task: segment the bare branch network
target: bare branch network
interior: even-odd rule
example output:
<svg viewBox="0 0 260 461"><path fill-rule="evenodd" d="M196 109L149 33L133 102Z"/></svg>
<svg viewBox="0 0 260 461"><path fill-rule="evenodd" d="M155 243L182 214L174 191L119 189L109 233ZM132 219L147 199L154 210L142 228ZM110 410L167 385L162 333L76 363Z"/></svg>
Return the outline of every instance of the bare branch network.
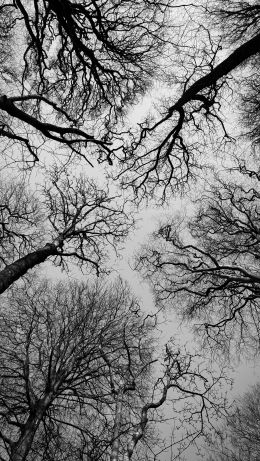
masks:
<svg viewBox="0 0 260 461"><path fill-rule="evenodd" d="M153 286L158 309L172 307L187 319L200 322L198 329L211 347L211 352L259 351L259 196L259 178L260 101L259 96L260 6L257 0L200 0L194 3L171 0L33 0L0 0L0 134L1 138L0 227L0 370L0 461L131 460L160 461L169 447L178 446L177 458L201 436L214 432L214 419L227 408L219 392L224 374L211 371L204 356L183 351L172 341L167 344L165 352L157 355L153 335L158 323L148 323L153 314L143 315L139 304L122 281L107 286L104 277L94 283L94 276L109 272L109 260L112 250L116 255L132 229L141 199L159 204L174 197L206 172L205 188L194 205L194 214L180 219L174 216L162 225L140 252L137 267ZM53 284L37 278L37 272L48 261L65 270L69 278L72 263L83 273L93 273L92 281ZM131 120L131 110L158 87L164 87L167 94L142 121ZM169 419L174 421L174 440L168 446L158 432L159 422L168 418L162 412L171 407ZM87 177L86 170L99 162L105 177L101 184ZM230 169L218 174L210 185L209 166L220 164L225 155ZM230 122L230 112L237 113L235 122Z"/></svg>
<svg viewBox="0 0 260 461"><path fill-rule="evenodd" d="M95 182L81 177L77 178L54 170L39 197L28 194L21 184L13 185L7 183L3 189L1 213L1 242L3 250L1 257L2 267L0 274L0 292L4 292L8 287L31 269L43 263L49 257L55 258L55 263L66 268L67 257L76 262L79 267L85 266L93 268L99 275L100 265L104 266L109 247L116 249L116 245L125 238L129 230L133 225L133 219L125 210L127 204L118 197L111 197L103 187L99 189Z"/></svg>
<svg viewBox="0 0 260 461"><path fill-rule="evenodd" d="M142 250L137 265L152 282L159 301L167 304L171 302L180 305L180 312L189 318L197 318L202 323L209 338L217 342L222 349L234 340L247 346L253 343L256 348L259 338L259 297L260 293L259 262L259 231L259 174L240 165L240 181L228 183L218 178L210 190L200 198L194 218L176 220L163 225L155 234L153 241Z"/></svg>
<svg viewBox="0 0 260 461"><path fill-rule="evenodd" d="M170 396L168 391L173 390L174 401L185 401L185 410L180 417L191 426L181 448L204 432L204 426L214 411L221 411L221 402L214 397L214 391L221 379L216 377L196 363L196 358L167 346L162 376L156 381L152 375L154 362L151 338L152 326L142 318L136 300L132 298L127 287L119 280L116 285L104 287L101 282L94 285L73 283L67 286L61 283L52 286L46 281L26 285L22 288L10 291L1 310L1 341L0 442L2 459L20 460L65 458L115 460L123 458L130 459L140 444L140 457L147 442L153 448L152 428L157 420L156 412Z"/></svg>

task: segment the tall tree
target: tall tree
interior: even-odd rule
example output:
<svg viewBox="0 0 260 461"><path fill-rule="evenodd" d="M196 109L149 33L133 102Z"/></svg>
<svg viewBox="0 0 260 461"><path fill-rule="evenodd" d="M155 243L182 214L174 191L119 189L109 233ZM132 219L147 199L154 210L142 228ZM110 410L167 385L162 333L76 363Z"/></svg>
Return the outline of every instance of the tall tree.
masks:
<svg viewBox="0 0 260 461"><path fill-rule="evenodd" d="M260 454L260 438L259 434L260 412L260 389L259 384L254 386L235 403L231 413L222 427L220 431L220 437L212 443L211 449L213 454L208 459L208 461L258 461Z"/></svg>
<svg viewBox="0 0 260 461"><path fill-rule="evenodd" d="M135 1L115 1L106 0L101 2L82 0L73 1L45 0L30 2L20 0L7 3L3 0L0 4L2 20L0 25L9 43L3 43L6 54L1 74L1 91L0 104L2 123L1 135L10 144L11 140L24 151L24 159L35 163L39 158L42 142L46 140L53 141L48 144L52 152L60 145L69 149L70 153L83 156L87 161L91 162L90 150L93 145L98 157L102 156L111 163L111 143L112 127L130 102L134 101L149 85L156 69L161 50L167 41L167 18L170 2L164 2L141 0ZM15 51L19 42L19 57ZM15 69L12 61L16 62Z"/></svg>
<svg viewBox="0 0 260 461"><path fill-rule="evenodd" d="M159 299L180 307L179 311L187 318L199 318L209 337L218 342L222 348L234 340L236 344L253 345L258 349L260 325L259 308L259 249L260 233L259 226L259 201L260 197L258 172L240 163L240 172L235 172L233 181L220 179L204 193L197 203L197 208L192 217L177 216L160 228L154 235L155 241L144 248L139 261L139 266L148 278L152 280Z"/></svg>
<svg viewBox="0 0 260 461"><path fill-rule="evenodd" d="M257 1L212 2L203 0L195 4L179 5L186 13L180 26L179 41L176 45L177 55L173 72L176 73L174 91L170 89L168 96L157 113L143 121L139 135L124 148L124 154L121 158L121 169L116 178L121 178L124 187L131 187L141 196L150 196L163 199L169 198L175 190L183 187L206 164L209 153L223 150L226 142L232 139L227 128L222 108L229 92L233 94L234 111L239 115L236 105L238 99L235 95L240 93L246 79L254 75L260 51L260 25L259 5ZM246 67L246 73L241 72ZM260 106L254 105L255 110ZM240 74L234 73L238 69Z"/></svg>
<svg viewBox="0 0 260 461"><path fill-rule="evenodd" d="M98 459L98 454L108 451L112 441L113 415L120 381L124 383L124 410L134 415L135 409L145 390L145 386L152 360L151 356L152 350L149 336L149 326L143 326L143 319L133 312L140 310L137 301L131 297L128 289L121 283L106 288L99 283L90 285L76 283L51 285L48 281L35 283L31 286L27 285L11 291L6 298L6 305L2 307L1 316L1 436L2 444L1 457L9 455L12 460L25 460L29 452L31 460L37 457L47 459L56 453L62 459L71 452L75 451L75 456L79 456L81 449L84 456ZM131 422L122 418L118 436L125 432ZM135 392L135 402L131 395L131 391Z"/></svg>
<svg viewBox="0 0 260 461"><path fill-rule="evenodd" d="M228 139L228 134L221 111L221 106L226 98L226 88L237 89L233 75L234 69L246 67L250 74L259 52L259 6L256 0L252 1L216 2L202 0L195 5L169 1L117 1L89 2L85 0L69 1L40 1L28 3L20 0L8 3L0 2L2 18L0 26L8 39L3 42L3 66L0 103L2 121L1 132L3 139L2 151L9 157L22 159L34 163L44 151L42 145L53 154L59 145L73 157L79 156L91 163L91 154L94 148L97 158L112 163L114 157L119 159L120 172L116 175L126 186L130 185L144 194L156 192L159 187L165 199L168 191L187 183L197 167L205 165L205 155L201 162L201 155L207 148L210 135L214 129L218 138ZM128 136L119 126L119 117L131 103L150 86L155 71L160 68L160 59L165 51L166 65L161 65L161 73L168 72L174 50L176 57L173 61L179 71L175 80L177 97L169 96L156 120L141 123L141 134L135 140L129 131ZM232 27L232 41L223 31L223 23L225 28ZM20 48L20 55L15 54L14 48L18 41ZM192 32L195 37L195 42L188 43ZM16 68L11 71L13 59L17 62ZM179 21L179 15L184 15L183 21ZM228 54L223 56L223 48ZM169 45L175 46L169 51Z"/></svg>
<svg viewBox="0 0 260 461"><path fill-rule="evenodd" d="M76 177L54 169L46 179L46 183L37 194L28 192L22 183L17 184L3 181L0 189L1 197L0 216L1 220L0 239L1 252L0 281L0 293L4 292L10 285L32 269L50 258L57 264L67 268L66 260L75 261L79 267L92 267L98 273L104 264L110 248L112 250L124 238L133 225L133 220L127 209L127 205L121 197L111 196L105 186L99 188L93 180L89 180L83 176Z"/></svg>
<svg viewBox="0 0 260 461"><path fill-rule="evenodd" d="M130 459L142 441L149 441L149 428L153 428L158 418L157 412L168 399L172 402L172 417L188 423L187 432L180 442L182 449L194 439L203 434L211 413L220 410L219 403L214 398L214 390L220 378L212 376L210 371L196 362L196 358L179 350L173 344L167 346L160 374L152 367L155 360L151 338L152 325L142 316L137 302L122 283L105 287L103 281L92 285L75 283L52 285L48 282L37 283L32 279L30 283L9 291L2 302L0 351L1 363L0 411L1 425L1 456L3 460L21 461L32 459L91 459L117 460L123 457ZM178 415L178 401L186 402L184 412Z"/></svg>

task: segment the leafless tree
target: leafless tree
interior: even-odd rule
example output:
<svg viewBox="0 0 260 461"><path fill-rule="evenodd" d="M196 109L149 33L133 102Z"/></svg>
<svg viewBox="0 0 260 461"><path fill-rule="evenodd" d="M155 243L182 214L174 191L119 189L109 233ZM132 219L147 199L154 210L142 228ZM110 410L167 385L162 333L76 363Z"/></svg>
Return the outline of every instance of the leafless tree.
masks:
<svg viewBox="0 0 260 461"><path fill-rule="evenodd" d="M135 391L135 400L139 400L145 387L143 383L147 377L152 360L151 355L151 342L148 336L150 328L142 325L143 319L133 312L139 311L138 302L131 297L127 288L121 283L106 288L99 283L92 285L71 283L67 286L61 283L52 286L49 282L36 283L31 286L17 287L7 295L1 314L1 419L2 459L9 455L11 460L24 460L31 449L30 459L40 456L45 449L44 459L57 453L63 459L66 454L66 447L76 453L83 449L84 456L96 459L111 446L113 415L119 383L124 381L124 406L130 413L134 411L135 405L133 399L127 397L130 391ZM127 429L127 423L122 420L119 434L124 433ZM33 442L39 428L39 437Z"/></svg>
<svg viewBox="0 0 260 461"><path fill-rule="evenodd" d="M241 173L237 172L232 181L218 179L215 185L209 188L198 202L194 217L173 217L172 221L165 224L154 234L155 241L144 248L139 259L139 266L152 282L159 299L169 305L178 306L182 316L191 319L200 319L209 337L218 342L221 347L227 346L234 341L238 346L242 341L244 345L254 344L253 351L259 351L259 305L259 206L259 173L240 164Z"/></svg>
<svg viewBox="0 0 260 461"><path fill-rule="evenodd" d="M201 162L201 155L207 148L210 136L215 129L217 138L230 139L220 110L228 87L234 90L233 70L245 67L252 73L259 53L259 6L256 0L252 1L215 2L207 0L201 0L195 4L178 1L104 1L100 4L95 1L78 0L74 2L54 0L33 2L15 1L7 3L2 0L0 4L2 18L0 26L6 39L3 43L3 66L0 103L2 121L1 132L3 139L2 151L11 157L19 155L24 160L37 161L44 141L49 140L47 149L53 152L58 145L91 163L91 153L94 149L99 160L106 160L111 164L115 157L119 159L120 172L115 176L121 179L124 186L133 186L134 190L147 194L155 192L162 187L163 198L167 197L167 191L187 183L197 167L205 163L205 155ZM182 69L180 76L176 77L176 97L169 97L156 120L141 123L141 135L136 137L119 131L118 117L150 84L154 71L158 69L163 49L165 53L165 64L161 65L161 73L170 67L172 56L175 51L177 66ZM195 38L195 43L201 43L194 53L194 42L189 44L191 29ZM248 107L256 109L257 105L251 97ZM183 23L177 22L180 14L186 15ZM225 30L232 30L232 40L226 35ZM20 49L19 57L14 50L18 42ZM12 71L10 63L15 60L17 66ZM169 53L168 47L172 41L174 46ZM253 77L251 89L256 85Z"/></svg>
<svg viewBox="0 0 260 461"><path fill-rule="evenodd" d="M133 223L129 210L125 210L126 205L122 197L110 196L106 187L99 188L93 180L88 180L82 176L78 177L54 170L50 174L42 191L34 195L27 192L22 184L2 183L1 194L1 254L0 293L4 291L15 281L24 275L28 271L52 257L55 263L65 267L67 259L76 261L78 267L92 266L98 274L101 266L103 265L110 248L116 248L117 243L126 236Z"/></svg>
<svg viewBox="0 0 260 461"><path fill-rule="evenodd" d="M210 139L213 135L219 139L230 140L221 111L227 88L237 92L233 71L244 67L253 75L259 51L259 4L255 1L216 2L201 0L195 4L183 2L141 0L137 2L107 1L101 2L80 0L24 2L20 0L8 3L0 2L2 18L0 26L6 39L3 43L3 66L0 103L1 115L2 152L8 156L34 162L38 160L43 145L53 153L59 145L66 152L83 157L90 163L93 150L100 161L107 160L110 165L116 157L119 161L119 172L114 173L125 187L130 186L144 195L160 190L164 199L168 192L187 183L198 167L205 165L205 150L211 150ZM165 51L165 64L161 65L160 73L167 73L172 61L172 75L177 67L183 69L174 82L177 96L169 97L155 119L142 123L140 136L134 136L118 123L121 114L150 85L154 71L158 70L163 51ZM250 112L258 108L256 79L252 77L250 86L252 95L248 100L249 91L242 96L247 103L250 124ZM196 48L194 53L194 42L190 43L190 30L194 32ZM225 35L225 30L232 30L232 40ZM20 49L19 57L14 50L18 42ZM13 71L9 62L15 61L16 65ZM185 15L184 21L177 21L181 14ZM239 86L246 80L242 75Z"/></svg>
<svg viewBox="0 0 260 461"><path fill-rule="evenodd" d="M24 151L24 159L34 162L39 159L38 152L42 142L46 140L53 141L50 145L66 147L77 155L82 155L87 161L91 162L90 150L91 146L110 163L113 149L111 145L111 128L129 103L134 101L149 86L152 76L158 67L157 63L160 52L167 40L167 17L170 1L113 1L107 0L102 2L81 0L74 1L44 0L33 2L18 0L7 2L2 0L0 4L2 20L0 26L8 40L5 44L5 59L2 69L0 106L1 112L1 134L8 142L12 141ZM19 56L17 52L17 43L19 47Z"/></svg>
<svg viewBox="0 0 260 461"><path fill-rule="evenodd" d="M158 420L157 410L169 399L172 405L172 419L179 418L188 425L186 436L180 441L182 449L205 432L207 422L211 420L211 411L221 411L220 401L215 401L214 390L220 378L213 376L189 354L180 352L173 344L167 346L162 365L162 373L158 381L154 376L153 346L151 342L151 325L142 315L137 301L131 297L127 288L120 282L113 286L105 287L103 281L94 285L74 283L52 285L48 282L37 282L32 279L31 283L9 290L3 299L1 310L1 337L0 341L1 373L0 408L1 428L1 460L21 461L27 459L62 460L73 456L73 459L117 460L124 456L129 460L137 448L151 442L151 430ZM178 414L179 400L186 403L184 411Z"/></svg>
<svg viewBox="0 0 260 461"><path fill-rule="evenodd" d="M212 454L207 461L258 461L260 454L260 439L259 434L260 412L260 388L258 383L249 390L241 399L237 401L233 408L233 412L227 418L226 422L222 427L220 431L219 438L212 443Z"/></svg>
<svg viewBox="0 0 260 461"><path fill-rule="evenodd" d="M228 92L240 93L240 88L252 74L251 93L256 81L254 74L260 51L259 5L257 1L228 1L220 2L203 1L182 6L186 13L179 42L176 46L177 58L180 54L182 74L175 78L175 96L169 95L168 99L163 103L158 115L149 118L142 123L140 135L124 146L124 154L121 158L121 169L117 176L121 180L124 187L131 187L141 196L153 196L166 199L177 189L182 188L207 162L208 152L217 151L233 138L226 127L222 108ZM250 98L248 107L249 111L258 107L254 100L258 98L253 90L254 98ZM233 72L247 67L246 77L239 76ZM189 28L193 31L194 41L188 34ZM237 103L237 98L233 96L233 102ZM244 99L248 97L245 88ZM223 50L227 51L223 60ZM246 107L242 104L241 113ZM201 45L197 51L197 47L198 41ZM234 103L234 111L238 113Z"/></svg>

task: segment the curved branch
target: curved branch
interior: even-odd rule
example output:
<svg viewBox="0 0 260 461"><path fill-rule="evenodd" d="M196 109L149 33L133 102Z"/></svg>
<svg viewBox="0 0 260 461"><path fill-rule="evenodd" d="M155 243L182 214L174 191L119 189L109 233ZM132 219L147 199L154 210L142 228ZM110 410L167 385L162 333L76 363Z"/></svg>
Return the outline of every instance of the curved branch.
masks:
<svg viewBox="0 0 260 461"><path fill-rule="evenodd" d="M39 131L46 137L62 143L71 145L71 144L79 142L92 142L96 144L102 145L104 148L106 143L96 139L91 135L89 135L82 130L75 127L65 127L59 126L49 123L45 123L40 121L25 112L16 106L13 102L12 98L8 98L5 94L0 97L0 109L6 112L10 115L30 125L35 128ZM74 139L67 139L65 136L67 135L73 135L77 137Z"/></svg>

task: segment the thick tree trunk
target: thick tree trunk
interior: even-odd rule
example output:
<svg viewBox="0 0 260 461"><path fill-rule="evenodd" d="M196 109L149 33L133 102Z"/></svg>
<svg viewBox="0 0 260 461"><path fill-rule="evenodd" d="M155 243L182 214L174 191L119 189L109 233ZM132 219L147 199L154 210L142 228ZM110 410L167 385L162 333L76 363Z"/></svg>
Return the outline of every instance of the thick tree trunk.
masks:
<svg viewBox="0 0 260 461"><path fill-rule="evenodd" d="M50 256L53 256L57 254L57 246L53 243L51 244L47 244L43 247L17 260L11 264L5 267L0 273L0 294L4 292L8 287L22 276L30 269L43 262Z"/></svg>
<svg viewBox="0 0 260 461"><path fill-rule="evenodd" d="M37 430L42 420L45 413L51 402L53 397L51 393L39 401L35 406L35 410L29 415L28 419L23 428L22 433L20 437L17 442L13 443L11 448L11 452L10 461L25 461L30 449Z"/></svg>
<svg viewBox="0 0 260 461"><path fill-rule="evenodd" d="M30 416L25 426L23 433L19 439L12 447L11 452L10 461L24 461L28 454L32 444L34 437L43 416L39 413L33 416Z"/></svg>
<svg viewBox="0 0 260 461"><path fill-rule="evenodd" d="M198 80L187 89L182 96L169 110L169 112L176 110L178 110L182 107L188 102L192 100L199 92L213 85L221 78L228 74L237 67L252 56L260 52L260 33L239 47L230 55L210 72Z"/></svg>

